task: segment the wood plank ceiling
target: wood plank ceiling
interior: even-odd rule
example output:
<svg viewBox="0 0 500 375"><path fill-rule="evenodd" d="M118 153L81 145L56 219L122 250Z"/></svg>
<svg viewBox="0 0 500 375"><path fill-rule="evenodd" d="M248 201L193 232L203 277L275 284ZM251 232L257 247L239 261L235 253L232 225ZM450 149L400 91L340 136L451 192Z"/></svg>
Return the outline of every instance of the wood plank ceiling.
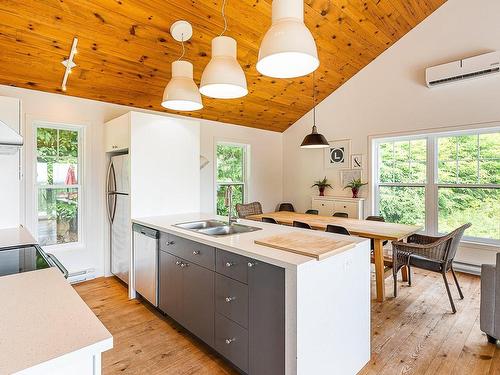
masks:
<svg viewBox="0 0 500 375"><path fill-rule="evenodd" d="M59 93L64 69L60 62L68 56L73 37L79 37L78 52L75 61L78 65L69 79L67 95L155 110L164 111L160 104L162 93L171 75L170 63L180 55L181 46L167 32L174 21L184 19L192 23L194 30L193 38L187 44L186 59L194 63L195 82L199 84L203 69L209 61L211 39L222 31L221 0L0 0L0 84ZM439 7L446 0L305 0L305 22L315 37L321 64L316 73L317 102L321 101ZM180 114L282 132L312 108L312 77L308 76L294 79L274 79L260 75L255 69L260 41L271 22L271 0L227 0L226 12L229 28L226 35L234 37L238 43L238 58L247 76L249 95L241 99L217 100L204 97L204 110Z"/></svg>

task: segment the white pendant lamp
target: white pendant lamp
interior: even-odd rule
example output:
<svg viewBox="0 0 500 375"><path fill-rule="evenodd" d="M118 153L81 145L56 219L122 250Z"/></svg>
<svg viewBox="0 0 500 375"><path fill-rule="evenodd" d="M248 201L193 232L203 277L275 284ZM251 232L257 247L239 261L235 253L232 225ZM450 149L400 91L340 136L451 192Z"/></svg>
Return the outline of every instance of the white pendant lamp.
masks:
<svg viewBox="0 0 500 375"><path fill-rule="evenodd" d="M319 65L316 45L313 37L311 33L304 23L304 5L303 0L273 0L272 5L272 25L265 35L260 47L258 61L256 67L259 72L266 76L278 78L290 78L302 76L309 74L317 69Z"/></svg>
<svg viewBox="0 0 500 375"><path fill-rule="evenodd" d="M224 21L224 29L220 36L216 37L212 40L212 56L210 61L204 70L201 78L200 89L201 94L209 97L223 99L230 99L242 97L248 94L246 78L243 70L237 60L237 43L235 39L223 35L227 29L227 22L224 12L225 0L222 6L222 14Z"/></svg>
<svg viewBox="0 0 500 375"><path fill-rule="evenodd" d="M193 66L190 62L181 60L184 55L184 42L190 39L192 35L192 26L186 21L177 21L172 26L170 30L172 37L176 40L182 43L183 52L180 58L172 63L172 77L165 89L161 105L168 109L178 111L195 111L203 108L202 99L198 88L193 79Z"/></svg>

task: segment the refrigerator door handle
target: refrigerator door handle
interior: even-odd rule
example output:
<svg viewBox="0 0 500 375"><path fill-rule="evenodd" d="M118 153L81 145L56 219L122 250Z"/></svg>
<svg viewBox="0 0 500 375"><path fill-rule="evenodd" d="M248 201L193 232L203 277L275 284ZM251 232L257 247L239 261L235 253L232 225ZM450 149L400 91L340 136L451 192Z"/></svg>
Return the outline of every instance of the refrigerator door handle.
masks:
<svg viewBox="0 0 500 375"><path fill-rule="evenodd" d="M106 183L106 188L108 193L116 191L116 177L113 162L111 161L109 165L107 174Z"/></svg>
<svg viewBox="0 0 500 375"><path fill-rule="evenodd" d="M110 213L111 223L113 223L115 219L117 204L117 196L116 194L112 194L113 200L113 206L112 213Z"/></svg>
<svg viewBox="0 0 500 375"><path fill-rule="evenodd" d="M112 224L114 219L114 218L111 211L110 204L110 199L113 199L114 201L114 205L112 206L116 206L116 198L113 193L108 193L107 195L106 210L109 222Z"/></svg>

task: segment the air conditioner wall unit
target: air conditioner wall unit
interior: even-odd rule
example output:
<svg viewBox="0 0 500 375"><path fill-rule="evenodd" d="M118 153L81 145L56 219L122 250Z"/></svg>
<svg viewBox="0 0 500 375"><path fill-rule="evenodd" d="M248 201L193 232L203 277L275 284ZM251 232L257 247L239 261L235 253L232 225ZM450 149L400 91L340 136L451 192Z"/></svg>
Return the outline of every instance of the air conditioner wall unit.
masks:
<svg viewBox="0 0 500 375"><path fill-rule="evenodd" d="M426 83L429 88L458 82L468 80L494 75L500 73L500 52L498 51L488 53L460 60L448 63L427 68L426 71Z"/></svg>

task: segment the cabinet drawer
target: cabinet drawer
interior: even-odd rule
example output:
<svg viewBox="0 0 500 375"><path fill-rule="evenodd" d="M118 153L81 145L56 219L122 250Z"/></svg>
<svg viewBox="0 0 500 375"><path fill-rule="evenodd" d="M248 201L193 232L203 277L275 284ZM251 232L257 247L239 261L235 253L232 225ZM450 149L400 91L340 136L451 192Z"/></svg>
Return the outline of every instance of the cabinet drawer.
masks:
<svg viewBox="0 0 500 375"><path fill-rule="evenodd" d="M358 214L357 211L357 207L358 207L356 203L346 202L335 202L334 205L334 212L344 212L348 214L349 218L357 218Z"/></svg>
<svg viewBox="0 0 500 375"><path fill-rule="evenodd" d="M184 238L161 232L160 235L160 250L165 251L201 266L202 266L211 270L215 270L215 248L196 242L185 239Z"/></svg>
<svg viewBox="0 0 500 375"><path fill-rule="evenodd" d="M240 255L232 253L218 249L216 249L216 272L217 272L246 284L248 275L248 265L249 259Z"/></svg>
<svg viewBox="0 0 500 375"><path fill-rule="evenodd" d="M328 201L316 200L312 199L312 209L315 209L319 211L319 215L329 216L333 214L334 209L334 205L332 201Z"/></svg>
<svg viewBox="0 0 500 375"><path fill-rule="evenodd" d="M232 321L217 313L216 312L215 321L215 349L240 369L247 373L248 373L248 331Z"/></svg>
<svg viewBox="0 0 500 375"><path fill-rule="evenodd" d="M217 312L244 327L248 329L248 286L240 282L219 274L216 274L215 287L215 304Z"/></svg>

